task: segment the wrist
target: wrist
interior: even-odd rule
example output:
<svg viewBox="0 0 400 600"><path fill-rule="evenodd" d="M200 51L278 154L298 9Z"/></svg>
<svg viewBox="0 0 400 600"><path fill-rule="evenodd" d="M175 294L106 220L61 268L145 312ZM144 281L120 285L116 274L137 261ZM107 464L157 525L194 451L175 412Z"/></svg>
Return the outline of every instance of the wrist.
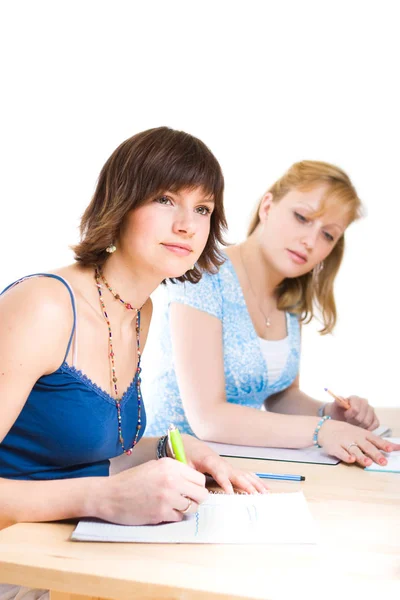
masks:
<svg viewBox="0 0 400 600"><path fill-rule="evenodd" d="M313 445L318 446L316 447L321 448L323 445L322 441L320 437L320 431L323 426L326 422L326 421L331 419L332 418L328 415L324 415L318 422L314 431L313 436Z"/></svg>
<svg viewBox="0 0 400 600"><path fill-rule="evenodd" d="M108 484L112 477L113 476L107 477L90 477L85 479L85 486L81 487L82 491L83 491L81 504L79 517L90 517L101 518L101 510L105 503L105 490L108 489Z"/></svg>

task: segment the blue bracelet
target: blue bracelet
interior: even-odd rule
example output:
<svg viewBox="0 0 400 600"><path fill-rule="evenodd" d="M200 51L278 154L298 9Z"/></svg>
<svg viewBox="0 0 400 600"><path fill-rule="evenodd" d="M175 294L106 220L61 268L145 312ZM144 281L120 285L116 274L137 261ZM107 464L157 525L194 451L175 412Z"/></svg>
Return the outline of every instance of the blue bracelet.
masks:
<svg viewBox="0 0 400 600"><path fill-rule="evenodd" d="M316 447L321 448L320 444L318 442L318 437L319 431L321 427L324 423L327 420L331 419L331 416L325 415L327 416L323 416L317 425L313 435L313 445L318 446Z"/></svg>

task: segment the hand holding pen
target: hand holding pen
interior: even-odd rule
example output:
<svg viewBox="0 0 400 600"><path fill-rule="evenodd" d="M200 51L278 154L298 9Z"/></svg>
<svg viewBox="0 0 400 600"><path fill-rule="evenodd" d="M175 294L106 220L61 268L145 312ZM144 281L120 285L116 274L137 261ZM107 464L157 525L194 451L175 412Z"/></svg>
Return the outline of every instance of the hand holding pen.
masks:
<svg viewBox="0 0 400 600"><path fill-rule="evenodd" d="M186 455L181 435L178 428L171 424L168 430L168 439L169 447L172 457L177 460L187 465Z"/></svg>
<svg viewBox="0 0 400 600"><path fill-rule="evenodd" d="M232 483L240 490L250 493L265 493L266 489L259 479L271 479L283 481L304 481L305 477L300 475L292 474L262 473L253 473L235 468L208 447L203 443L190 436L185 436L185 444L191 448L194 443L199 446L202 451L206 451L207 464L206 471L201 465L199 470L206 472L212 476L217 483L223 488L225 492L232 493L233 491ZM168 438L170 454L177 460L181 462L187 463L186 455L183 441L179 431L174 425L170 425L168 432ZM196 468L199 463L195 462L193 464ZM229 479L227 483L226 479L227 475Z"/></svg>
<svg viewBox="0 0 400 600"><path fill-rule="evenodd" d="M336 420L345 421L353 425L356 425L368 430L372 431L379 426L379 420L372 406L371 407L366 399L353 395L346 398L335 394L327 388L324 388L327 393L334 399L333 403L326 405L325 410L325 414L330 416Z"/></svg>
<svg viewBox="0 0 400 600"><path fill-rule="evenodd" d="M224 492L230 494L234 493L234 488L240 492L245 492L250 494L257 493L267 493L266 487L262 480L253 473L243 469L237 468L225 459L221 457L204 442L190 435L184 435L181 437L178 429L173 426L169 430L170 451L169 455L181 460L184 455L188 465L202 473L211 476Z"/></svg>

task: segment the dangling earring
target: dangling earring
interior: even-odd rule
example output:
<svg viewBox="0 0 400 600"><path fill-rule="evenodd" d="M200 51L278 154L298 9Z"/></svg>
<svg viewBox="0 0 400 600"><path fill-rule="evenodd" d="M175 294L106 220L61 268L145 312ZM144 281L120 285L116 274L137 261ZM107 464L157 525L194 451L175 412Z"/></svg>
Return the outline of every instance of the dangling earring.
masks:
<svg viewBox="0 0 400 600"><path fill-rule="evenodd" d="M115 252L116 251L116 247L113 243L111 244L106 248L106 252L110 253L111 254Z"/></svg>
<svg viewBox="0 0 400 600"><path fill-rule="evenodd" d="M191 268L191 270L194 270L195 269L195 265L192 265Z"/></svg>
<svg viewBox="0 0 400 600"><path fill-rule="evenodd" d="M323 261L319 263L313 268L313 274L314 276L318 276L322 271L324 267L324 265Z"/></svg>

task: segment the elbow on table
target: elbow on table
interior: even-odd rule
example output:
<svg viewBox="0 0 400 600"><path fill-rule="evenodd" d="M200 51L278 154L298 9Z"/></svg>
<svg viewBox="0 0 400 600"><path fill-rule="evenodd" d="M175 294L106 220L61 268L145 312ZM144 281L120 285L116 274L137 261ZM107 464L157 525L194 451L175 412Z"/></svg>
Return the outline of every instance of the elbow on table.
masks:
<svg viewBox="0 0 400 600"><path fill-rule="evenodd" d="M4 529L8 527L17 523L18 521L17 515L16 515L10 502L4 501L6 502L1 502L1 486L2 482L0 479L0 530Z"/></svg>
<svg viewBox="0 0 400 600"><path fill-rule="evenodd" d="M191 428L194 433L200 440L207 441L220 442L224 436L223 433L223 428L220 423L215 420L209 419L202 419L196 418L194 419L189 419L189 423Z"/></svg>

